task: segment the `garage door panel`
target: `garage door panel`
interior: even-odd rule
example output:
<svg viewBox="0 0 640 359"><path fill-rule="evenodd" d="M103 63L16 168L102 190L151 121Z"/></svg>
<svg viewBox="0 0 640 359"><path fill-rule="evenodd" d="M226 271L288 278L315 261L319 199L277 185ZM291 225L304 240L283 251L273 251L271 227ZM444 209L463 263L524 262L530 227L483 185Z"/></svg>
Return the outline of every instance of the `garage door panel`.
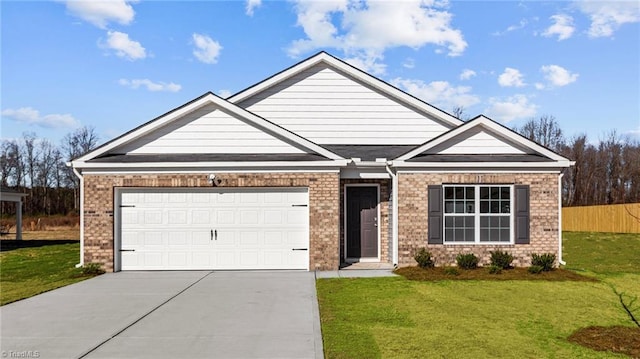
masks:
<svg viewBox="0 0 640 359"><path fill-rule="evenodd" d="M308 251L293 251L294 248L308 249L308 193L306 188L206 189L124 189L120 194L120 203L126 207L120 209L120 236L121 248L134 251L121 253L121 266L123 270L202 269L308 269Z"/></svg>

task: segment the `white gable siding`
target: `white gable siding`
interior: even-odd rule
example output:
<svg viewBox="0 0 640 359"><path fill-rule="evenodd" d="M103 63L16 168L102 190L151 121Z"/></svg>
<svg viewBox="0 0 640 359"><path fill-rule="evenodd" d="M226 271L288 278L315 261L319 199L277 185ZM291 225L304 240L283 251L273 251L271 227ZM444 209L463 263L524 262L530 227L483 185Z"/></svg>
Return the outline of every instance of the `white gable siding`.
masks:
<svg viewBox="0 0 640 359"><path fill-rule="evenodd" d="M443 124L393 100L334 70L321 64L290 78L238 104L238 105L312 141L319 144L382 144L415 145L423 143L449 130Z"/></svg>
<svg viewBox="0 0 640 359"><path fill-rule="evenodd" d="M439 145L428 151L429 153L440 154L526 154L523 150L487 131L476 128L451 139L440 145Z"/></svg>
<svg viewBox="0 0 640 359"><path fill-rule="evenodd" d="M112 151L112 153L149 154L169 153L178 154L218 153L222 154L243 153L253 154L274 153L303 153L305 152L244 122L218 109L213 105L208 105L189 114L151 133Z"/></svg>

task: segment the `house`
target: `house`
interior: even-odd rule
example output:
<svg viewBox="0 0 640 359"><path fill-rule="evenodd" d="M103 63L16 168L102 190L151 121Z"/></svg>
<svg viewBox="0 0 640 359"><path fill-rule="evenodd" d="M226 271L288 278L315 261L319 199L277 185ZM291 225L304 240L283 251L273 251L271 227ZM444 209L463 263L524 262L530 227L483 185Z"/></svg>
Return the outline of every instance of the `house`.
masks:
<svg viewBox="0 0 640 359"><path fill-rule="evenodd" d="M253 269L334 270L344 261L379 262L401 266L414 265L413 254L418 248L428 247L439 265L453 264L459 252L472 252L488 263L489 252L498 249L513 253L516 265L529 265L530 253L554 253L561 260L560 210L561 170L571 165L571 161L481 115L466 123L328 54L323 51L228 98L208 93L132 130L71 162L82 183L81 263L99 262L108 270Z"/></svg>

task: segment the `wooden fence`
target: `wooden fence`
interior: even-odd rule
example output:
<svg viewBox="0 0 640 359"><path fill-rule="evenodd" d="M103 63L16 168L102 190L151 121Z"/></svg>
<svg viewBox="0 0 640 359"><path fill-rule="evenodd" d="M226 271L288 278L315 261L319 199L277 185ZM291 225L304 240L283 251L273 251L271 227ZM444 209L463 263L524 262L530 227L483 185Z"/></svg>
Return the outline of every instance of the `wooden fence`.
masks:
<svg viewBox="0 0 640 359"><path fill-rule="evenodd" d="M562 208L562 231L568 231L602 232L623 233L640 233L640 203L634 203L632 204L602 205L596 206L566 207Z"/></svg>

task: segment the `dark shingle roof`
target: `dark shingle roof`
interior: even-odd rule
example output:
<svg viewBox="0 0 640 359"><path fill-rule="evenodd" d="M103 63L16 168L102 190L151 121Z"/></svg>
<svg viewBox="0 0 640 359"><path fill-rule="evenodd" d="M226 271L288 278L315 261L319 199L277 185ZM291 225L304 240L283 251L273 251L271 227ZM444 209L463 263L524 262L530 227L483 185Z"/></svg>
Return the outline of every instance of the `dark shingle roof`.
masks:
<svg viewBox="0 0 640 359"><path fill-rule="evenodd" d="M376 158L385 158L388 160L392 160L416 147L416 145L320 145L325 148L345 158L360 158L364 161L375 161Z"/></svg>
<svg viewBox="0 0 640 359"><path fill-rule="evenodd" d="M233 162L256 161L260 162L277 161L318 161L327 160L326 157L316 154L290 154L285 154L158 154L128 155L122 154L105 156L90 160L91 163L118 163L169 162Z"/></svg>
<svg viewBox="0 0 640 359"><path fill-rule="evenodd" d="M461 162L553 162L553 160L539 155L531 154L521 154L523 155L513 154L496 155L490 154L474 154L452 155L427 154L425 155L419 155L406 161L409 162L454 162L452 163Z"/></svg>

